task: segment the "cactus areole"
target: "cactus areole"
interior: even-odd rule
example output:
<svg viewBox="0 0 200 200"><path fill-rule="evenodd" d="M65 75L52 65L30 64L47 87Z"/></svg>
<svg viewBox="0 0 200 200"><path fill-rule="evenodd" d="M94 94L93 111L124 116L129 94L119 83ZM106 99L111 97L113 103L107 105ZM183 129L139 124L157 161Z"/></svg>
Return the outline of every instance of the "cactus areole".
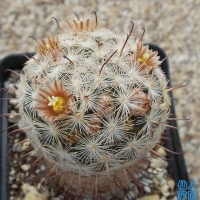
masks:
<svg viewBox="0 0 200 200"><path fill-rule="evenodd" d="M146 168L151 160L152 156L158 155L153 149L160 143L170 112L170 99L167 86L168 82L160 67L162 62L156 52L149 49L148 45L143 45L142 40L143 35L137 38L132 33L134 25L132 22L129 34L118 34L108 29L99 27L96 13L90 18L80 18L65 22L63 26L59 28L59 34L40 41L36 49L36 54L27 61L21 73L17 95L19 112L21 116L19 123L20 128L24 130L31 144L39 159L45 160L47 168L47 174L49 182L56 180L59 187L63 186L66 193L73 193L74 197L97 199L108 199L114 197L123 198L124 192L132 186L132 182L141 187L138 178Z"/></svg>

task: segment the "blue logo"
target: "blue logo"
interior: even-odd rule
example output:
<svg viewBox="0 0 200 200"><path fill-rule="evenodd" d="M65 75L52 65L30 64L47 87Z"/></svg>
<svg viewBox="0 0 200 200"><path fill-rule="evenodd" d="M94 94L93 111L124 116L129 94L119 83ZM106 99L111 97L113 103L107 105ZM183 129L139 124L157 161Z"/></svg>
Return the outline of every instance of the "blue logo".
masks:
<svg viewBox="0 0 200 200"><path fill-rule="evenodd" d="M189 186L188 183L184 180L179 180L178 185L177 183L178 189L177 195L178 199L179 200L198 200L198 187L195 182L196 181L192 180L191 181Z"/></svg>

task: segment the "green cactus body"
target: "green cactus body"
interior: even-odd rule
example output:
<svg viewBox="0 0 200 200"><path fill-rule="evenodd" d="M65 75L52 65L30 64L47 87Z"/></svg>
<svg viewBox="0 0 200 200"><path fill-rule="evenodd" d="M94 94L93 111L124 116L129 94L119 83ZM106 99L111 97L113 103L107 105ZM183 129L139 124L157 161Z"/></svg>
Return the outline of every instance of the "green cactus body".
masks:
<svg viewBox="0 0 200 200"><path fill-rule="evenodd" d="M110 30L98 27L96 14L93 18L67 21L59 36L49 37L47 41L42 40L38 47L35 55L27 61L21 75L17 94L19 111L21 118L19 124L25 131L30 142L38 156L45 161L48 169L47 173L56 179L59 186L64 185L66 192L71 192L76 196L106 199L112 197L122 198L125 190L129 187L131 182L138 184L138 177L148 164L151 159L152 149L160 142L170 110L170 99L168 94L166 78L159 66L162 63L156 53L149 49L148 45L144 46L141 41L142 38L134 38L132 34L133 24L130 33L126 35L118 34Z"/></svg>

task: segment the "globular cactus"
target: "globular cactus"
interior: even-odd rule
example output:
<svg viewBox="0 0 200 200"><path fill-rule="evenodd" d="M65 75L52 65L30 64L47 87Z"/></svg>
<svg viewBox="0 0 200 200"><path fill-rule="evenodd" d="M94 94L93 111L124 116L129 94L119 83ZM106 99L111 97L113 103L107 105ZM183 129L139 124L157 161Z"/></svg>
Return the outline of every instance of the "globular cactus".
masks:
<svg viewBox="0 0 200 200"><path fill-rule="evenodd" d="M168 82L160 67L162 62L156 52L149 49L148 45L143 45L142 40L143 35L137 38L133 34L133 23L129 34L125 35L116 33L108 29L99 27L96 12L93 17L89 18L74 19L65 23L57 36L50 37L46 40L41 40L36 49L36 54L27 61L20 77L19 86L17 93L19 112L21 116L19 125L25 132L38 157L46 161L48 180L52 179L58 186L63 186L66 193L71 193L76 197L82 198L86 197L96 199L108 199L112 197L122 199L125 191L131 186L131 181L140 186L138 176L145 170L153 155L159 156L153 149L159 144L170 112L170 99L167 86Z"/></svg>

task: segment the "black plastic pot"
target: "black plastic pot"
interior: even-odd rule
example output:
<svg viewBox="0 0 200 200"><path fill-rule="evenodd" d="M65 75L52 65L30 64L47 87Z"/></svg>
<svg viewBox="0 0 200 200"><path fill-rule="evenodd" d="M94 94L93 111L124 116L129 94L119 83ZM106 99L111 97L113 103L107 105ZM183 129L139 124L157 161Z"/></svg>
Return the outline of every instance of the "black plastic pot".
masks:
<svg viewBox="0 0 200 200"><path fill-rule="evenodd" d="M8 177L8 173L9 169L7 163L8 141L8 132L4 131L8 126L8 122L6 117L2 115L0 122L0 133L4 132L0 138L0 196L0 200L8 200L9 198ZM176 183L176 187L179 180L186 180L189 184L189 178L185 161L183 153L178 155L174 154L168 153L167 158L173 158L173 160L169 161L168 170L169 173L172 177ZM18 69L22 69L24 64L28 59L24 56L27 54L14 54L6 57L0 61L0 88L6 87L3 85L8 78L8 73L4 73L7 68L13 70ZM167 137L172 140L165 140L165 147L171 151L178 152L182 152L182 148L178 130L174 129L167 129L166 131ZM171 85L169 66L168 59L167 59L162 63L161 67L169 81L169 85ZM153 44L149 44L150 49L153 49L154 51L158 51L158 55L160 56L160 60L166 58L165 52L158 46ZM0 102L0 115L9 112L7 111L8 105L8 101L4 100ZM171 113L175 114L175 110L174 105L173 96L171 93L172 102ZM6 98L6 91L2 90L0 92L0 98ZM173 122L173 126L177 126L176 122Z"/></svg>

